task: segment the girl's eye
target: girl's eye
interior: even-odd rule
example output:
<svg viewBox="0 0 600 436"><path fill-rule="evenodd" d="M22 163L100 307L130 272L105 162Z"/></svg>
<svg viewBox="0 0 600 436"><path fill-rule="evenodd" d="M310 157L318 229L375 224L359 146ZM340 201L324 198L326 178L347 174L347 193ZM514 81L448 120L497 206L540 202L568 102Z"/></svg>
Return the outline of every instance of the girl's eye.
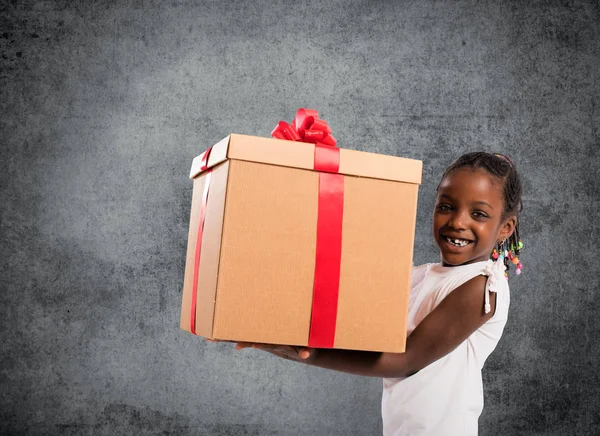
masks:
<svg viewBox="0 0 600 436"><path fill-rule="evenodd" d="M441 204L436 208L441 211L446 211L451 210L451 206L447 204Z"/></svg>
<svg viewBox="0 0 600 436"><path fill-rule="evenodd" d="M487 214L484 213L479 211L476 211L472 214L477 218L486 218L488 217Z"/></svg>

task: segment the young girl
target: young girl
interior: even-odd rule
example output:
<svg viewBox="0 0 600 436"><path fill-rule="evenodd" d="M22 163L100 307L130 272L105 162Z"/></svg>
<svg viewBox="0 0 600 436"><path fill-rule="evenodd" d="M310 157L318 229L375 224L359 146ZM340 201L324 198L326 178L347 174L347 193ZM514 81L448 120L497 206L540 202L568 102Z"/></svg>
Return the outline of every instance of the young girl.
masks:
<svg viewBox="0 0 600 436"><path fill-rule="evenodd" d="M355 374L383 378L382 414L384 435L476 435L478 418L483 408L483 392L481 372L484 362L497 345L506 323L509 304L509 288L504 273L512 263L517 266L516 273L520 273L522 267L517 257L522 244L518 238L517 225L521 202L522 189L519 177L512 162L503 155L476 152L460 156L445 172L437 188L437 197L433 217L433 236L440 250L441 263L413 267L410 297L406 352L401 354L306 348L290 346L238 343L237 349L250 347L262 349L284 358L312 365Z"/></svg>

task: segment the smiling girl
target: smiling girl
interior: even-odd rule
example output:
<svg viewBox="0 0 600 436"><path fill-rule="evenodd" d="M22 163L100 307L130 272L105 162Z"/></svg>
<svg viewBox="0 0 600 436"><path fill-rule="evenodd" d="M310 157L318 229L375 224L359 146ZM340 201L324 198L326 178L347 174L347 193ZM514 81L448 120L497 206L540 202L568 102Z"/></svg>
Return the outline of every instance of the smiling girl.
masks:
<svg viewBox="0 0 600 436"><path fill-rule="evenodd" d="M483 392L481 370L487 358L497 345L507 320L510 297L505 273L511 264L517 265L517 275L522 267L517 257L522 246L517 230L522 192L520 180L513 163L503 155L476 152L462 155L445 171L438 186L433 218L433 236L440 250L440 262L413 267L409 308L406 352L397 354L327 349L314 349L276 345L237 343L237 349L252 347L262 349L284 358L316 366L359 375L383 378L382 414L384 435L477 435L477 423L483 407Z"/></svg>

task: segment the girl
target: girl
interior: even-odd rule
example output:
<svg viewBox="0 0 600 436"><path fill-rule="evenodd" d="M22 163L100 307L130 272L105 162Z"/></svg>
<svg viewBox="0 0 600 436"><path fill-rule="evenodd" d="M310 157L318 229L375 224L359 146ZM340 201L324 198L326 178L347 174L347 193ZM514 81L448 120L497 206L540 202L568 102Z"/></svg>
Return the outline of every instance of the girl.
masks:
<svg viewBox="0 0 600 436"><path fill-rule="evenodd" d="M312 349L290 346L238 343L236 349L252 347L262 349L284 358L320 367L361 375L383 378L382 414L384 435L477 435L477 422L483 406L483 392L481 372L484 362L497 345L506 323L509 304L509 290L505 274L511 262L517 265L517 275L522 267L517 257L522 246L517 233L518 212L521 208L522 189L519 177L512 162L503 155L476 152L463 155L447 168L437 188L437 197L433 217L433 236L440 250L441 263L413 267L410 300L406 352L399 354L326 349Z"/></svg>

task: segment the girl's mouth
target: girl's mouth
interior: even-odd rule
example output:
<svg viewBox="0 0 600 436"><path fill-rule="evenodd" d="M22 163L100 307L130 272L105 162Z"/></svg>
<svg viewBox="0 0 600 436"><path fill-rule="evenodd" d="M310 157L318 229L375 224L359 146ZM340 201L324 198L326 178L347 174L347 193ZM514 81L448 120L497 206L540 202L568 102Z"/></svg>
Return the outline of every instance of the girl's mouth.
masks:
<svg viewBox="0 0 600 436"><path fill-rule="evenodd" d="M465 239L452 238L445 236L444 235L444 239L450 244L456 247L464 247L468 245L472 241L464 240Z"/></svg>

